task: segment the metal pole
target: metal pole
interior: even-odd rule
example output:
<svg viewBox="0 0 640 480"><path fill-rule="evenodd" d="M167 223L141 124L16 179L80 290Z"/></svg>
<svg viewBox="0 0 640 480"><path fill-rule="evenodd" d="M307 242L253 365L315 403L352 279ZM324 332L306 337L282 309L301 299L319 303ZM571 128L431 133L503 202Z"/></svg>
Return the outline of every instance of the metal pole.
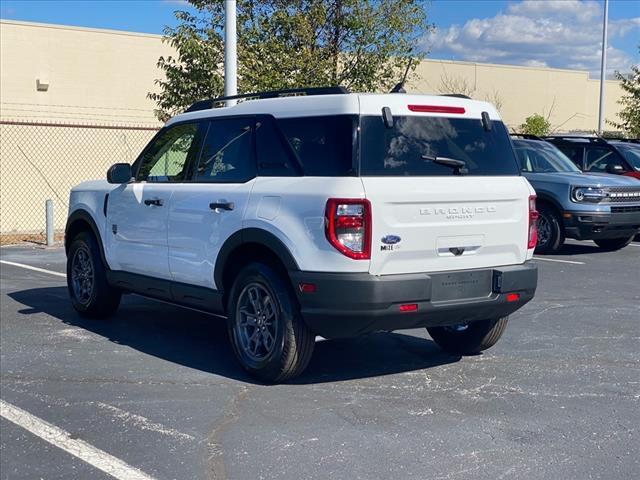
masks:
<svg viewBox="0 0 640 480"><path fill-rule="evenodd" d="M608 12L608 0L604 0L604 11L603 28L602 45L601 68L600 75L601 73L600 84L599 109L598 126L598 134L602 135L604 128L604 124L605 120L604 115L604 104L605 94L604 90L605 84L607 45L607 34Z"/></svg>
<svg viewBox="0 0 640 480"><path fill-rule="evenodd" d="M236 20L236 0L225 0L225 27L224 31L225 43L225 70L224 77L225 81L224 92L224 96L232 96L237 95L237 43ZM236 100L228 100L225 104L228 106L236 105Z"/></svg>
<svg viewBox="0 0 640 480"><path fill-rule="evenodd" d="M51 199L47 199L45 204L46 206L46 246L54 246L54 229L53 202Z"/></svg>

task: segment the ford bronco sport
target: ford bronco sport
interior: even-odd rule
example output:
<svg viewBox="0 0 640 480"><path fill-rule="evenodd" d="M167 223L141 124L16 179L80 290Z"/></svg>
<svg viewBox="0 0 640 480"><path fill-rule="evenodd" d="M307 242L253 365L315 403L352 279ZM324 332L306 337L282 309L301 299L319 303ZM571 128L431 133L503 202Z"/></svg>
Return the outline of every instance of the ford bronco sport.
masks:
<svg viewBox="0 0 640 480"><path fill-rule="evenodd" d="M603 249L612 251L626 247L640 230L640 185L635 179L624 176L593 172L583 173L556 147L538 137L530 135L514 135L513 143L523 173L537 192L537 208L539 212L537 253L552 254L560 250L566 237L581 240L592 240Z"/></svg>
<svg viewBox="0 0 640 480"><path fill-rule="evenodd" d="M505 329L509 316L533 298L537 284L537 268L531 260L536 242L535 192L518 168L508 133L496 110L487 103L451 97L398 94L352 94L339 87L243 95L232 98L246 100L234 106L215 108L226 98L199 102L166 123L133 164L112 165L105 181L88 181L72 189L65 241L69 291L73 307L83 316L104 317L116 312L122 294L132 292L226 316L229 336L238 361L249 373L265 381L280 382L301 373L310 360L316 335L337 338L379 331L425 327L438 345L455 354L474 354L494 345Z"/></svg>

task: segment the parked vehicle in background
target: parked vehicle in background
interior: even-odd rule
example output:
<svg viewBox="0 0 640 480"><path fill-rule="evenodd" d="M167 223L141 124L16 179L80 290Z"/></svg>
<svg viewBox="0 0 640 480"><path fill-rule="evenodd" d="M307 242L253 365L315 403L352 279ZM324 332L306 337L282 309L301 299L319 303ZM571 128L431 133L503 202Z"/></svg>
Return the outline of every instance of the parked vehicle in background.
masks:
<svg viewBox="0 0 640 480"><path fill-rule="evenodd" d="M606 250L617 250L628 245L640 230L640 183L631 178L601 173L583 173L555 146L537 137L524 135L513 135L513 142L523 175L527 178L537 192L537 209L539 213L537 253L550 254L560 250L566 237L581 240L593 240L597 245Z"/></svg>
<svg viewBox="0 0 640 480"><path fill-rule="evenodd" d="M586 172L605 173L629 176L640 180L640 162L638 158L638 150L631 141L609 140L600 137L571 135L544 136L543 139L553 144L559 149L582 171Z"/></svg>
<svg viewBox="0 0 640 480"><path fill-rule="evenodd" d="M83 316L106 316L118 309L121 293L133 292L227 316L229 338L240 364L251 374L265 381L282 381L301 373L311 358L316 334L330 339L377 331L426 327L437 345L454 354L474 354L492 347L502 335L510 315L533 298L537 284L537 267L531 260L536 243L535 191L519 171L508 133L495 108L488 103L445 96L351 94L340 88L258 93L232 107L215 108L222 99L199 102L169 121L132 164L116 164L109 170L107 180L83 183L72 190L65 242L69 293L73 307Z"/></svg>

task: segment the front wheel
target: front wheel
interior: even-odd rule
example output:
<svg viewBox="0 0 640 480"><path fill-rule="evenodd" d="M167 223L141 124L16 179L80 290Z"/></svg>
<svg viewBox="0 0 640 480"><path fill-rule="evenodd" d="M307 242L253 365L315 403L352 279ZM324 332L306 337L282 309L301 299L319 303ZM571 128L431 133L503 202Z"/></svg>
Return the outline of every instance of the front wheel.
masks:
<svg viewBox="0 0 640 480"><path fill-rule="evenodd" d="M101 257L98 243L92 234L85 232L81 232L72 240L67 257L67 283L72 306L81 316L92 318L105 318L116 312L121 300L121 292L108 284L106 276L106 269Z"/></svg>
<svg viewBox="0 0 640 480"><path fill-rule="evenodd" d="M601 249L609 251L615 251L623 248L630 244L633 241L634 237L633 236L626 238L600 239L594 240L594 241Z"/></svg>
<svg viewBox="0 0 640 480"><path fill-rule="evenodd" d="M228 332L235 355L244 369L254 377L267 382L281 382L299 375L309 363L315 344L315 336L303 321L295 294L285 278L269 265L253 262L240 271L232 287L228 304Z"/></svg>
<svg viewBox="0 0 640 480"><path fill-rule="evenodd" d="M537 227L538 236L538 240L535 251L539 254L550 254L557 253L561 248L564 243L565 238L561 220L556 212L551 208L545 205L541 205L539 209L539 215Z"/></svg>
<svg viewBox="0 0 640 480"><path fill-rule="evenodd" d="M491 347L499 340L506 328L509 317L508 316L497 319L483 320L460 325L440 327L431 327L427 328L428 332L436 344L449 353L459 355L469 355L476 354Z"/></svg>

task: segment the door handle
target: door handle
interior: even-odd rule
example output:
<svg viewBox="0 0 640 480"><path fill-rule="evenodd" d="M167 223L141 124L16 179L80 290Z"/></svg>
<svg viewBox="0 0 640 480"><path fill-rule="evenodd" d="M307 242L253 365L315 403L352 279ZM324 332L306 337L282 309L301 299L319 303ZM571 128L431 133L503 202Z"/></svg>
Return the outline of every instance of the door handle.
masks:
<svg viewBox="0 0 640 480"><path fill-rule="evenodd" d="M233 210L235 206L233 202L214 202L209 204L209 208L213 210L220 209L224 210L229 211Z"/></svg>
<svg viewBox="0 0 640 480"><path fill-rule="evenodd" d="M148 206L162 206L163 204L163 200L158 198L154 198L156 199L146 199L144 200L144 204Z"/></svg>

